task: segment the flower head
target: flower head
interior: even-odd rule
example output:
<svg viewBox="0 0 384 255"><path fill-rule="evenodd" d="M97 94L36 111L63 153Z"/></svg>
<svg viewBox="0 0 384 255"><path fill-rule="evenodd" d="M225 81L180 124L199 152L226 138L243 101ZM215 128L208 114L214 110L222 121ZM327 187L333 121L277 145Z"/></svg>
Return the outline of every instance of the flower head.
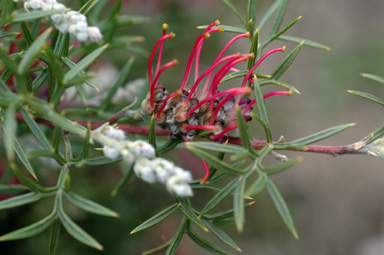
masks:
<svg viewBox="0 0 384 255"><path fill-rule="evenodd" d="M166 40L174 38L175 34L171 32L167 34L168 24L162 24L163 31L162 35L153 48L148 64L149 92L146 99L142 103L142 110L145 115L155 115L155 120L158 125L166 129L170 130L172 136L184 137L189 140L194 138L198 130L210 130L214 131L214 135L209 138L216 140L223 137L230 131L237 128L237 121L234 109L239 106L247 122L251 120L250 113L252 106L256 101L240 97L251 94L251 89L246 86L247 81L252 81L252 74L265 58L274 53L280 51L285 51L285 47L277 48L270 51L260 58L256 63L246 74L240 87L220 91L219 86L225 76L230 72L240 72L234 67L240 63L255 57L253 53L239 53L228 55L224 55L227 50L233 43L239 39L249 37L249 32L238 35L231 39L221 51L208 69L200 73L199 66L200 56L204 42L215 32L223 32L223 27L219 27L220 22L218 20L207 26L202 34L197 37L187 64L183 79L180 84L180 88L176 92L169 93L163 85L159 81L160 75L167 69L178 64L178 60L173 60L161 66L162 51ZM187 87L187 83L192 70L194 63L194 81ZM152 74L153 62L158 49L155 71ZM278 92L275 94L291 94L287 91L285 92Z"/></svg>

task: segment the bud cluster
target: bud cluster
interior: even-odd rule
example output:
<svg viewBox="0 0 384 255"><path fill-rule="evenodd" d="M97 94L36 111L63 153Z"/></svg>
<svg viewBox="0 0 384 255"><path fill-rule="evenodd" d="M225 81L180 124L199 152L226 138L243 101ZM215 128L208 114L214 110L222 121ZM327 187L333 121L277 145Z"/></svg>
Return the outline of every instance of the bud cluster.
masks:
<svg viewBox="0 0 384 255"><path fill-rule="evenodd" d="M74 38L79 41L87 41L88 39L93 42L98 42L102 39L102 35L100 31L97 27L92 27L88 26L86 16L76 11L65 11L66 6L60 3L55 0L24 0L24 7L28 12L29 9L38 10L42 10L46 11L51 10L63 10L61 13L55 14L51 16L51 20L52 20L55 26L60 32L65 34L68 33ZM20 0L14 0L14 2L18 2Z"/></svg>
<svg viewBox="0 0 384 255"><path fill-rule="evenodd" d="M176 166L172 163L162 158L156 158L155 149L147 142L139 140L135 141L131 141L127 139L123 131L106 123L100 127L91 132L91 139L95 140L103 145L104 156L115 159L122 155L123 160L131 164L134 164L133 170L139 178L149 183L159 182L165 184L169 191L179 196L193 196L193 192L189 184L192 180L191 173L183 169Z"/></svg>

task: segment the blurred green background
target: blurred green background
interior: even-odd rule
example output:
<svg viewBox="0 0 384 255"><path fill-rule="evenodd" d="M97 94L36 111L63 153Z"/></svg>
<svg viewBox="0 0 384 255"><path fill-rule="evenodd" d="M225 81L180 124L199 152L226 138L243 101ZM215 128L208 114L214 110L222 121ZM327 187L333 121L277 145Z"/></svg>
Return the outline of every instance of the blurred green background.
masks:
<svg viewBox="0 0 384 255"><path fill-rule="evenodd" d="M346 89L355 89L382 96L384 91L382 85L360 77L359 73L366 72L384 76L384 0L341 0L307 1L290 0L283 26L298 16L304 16L287 34L317 41L332 47L330 52L304 47L288 71L280 80L294 85L302 94L289 97L274 97L267 100L274 140L283 135L289 141L335 125L356 122L356 126L321 143L328 145L338 145L356 142L383 123L383 108L373 103L347 93ZM267 194L263 193L255 199L255 204L246 211L246 225L244 233L238 234L232 226L225 228L244 251L240 254L287 255L299 254L324 255L373 255L384 254L384 169L382 159L366 156L342 156L334 158L330 156L293 152L286 152L289 157L304 155L303 162L273 178L286 200L296 224L300 239L296 241L289 233ZM120 218L112 219L91 215L68 205L68 212L78 224L105 246L105 252L98 252L75 241L62 230L57 255L76 254L137 254L163 243L172 237L178 226L180 215L175 215L151 229L130 236L129 232L140 223L172 203L173 197L160 185L151 185L132 177L120 194L112 198L109 194L121 176L120 169L128 167L122 163L106 167L71 169L73 190L120 213ZM163 73L161 82L168 88L176 88L180 83L194 41L200 32L195 27L220 19L222 24L235 25L240 23L220 0L138 0L124 2L124 14L144 15L152 18L152 23L129 27L118 32L130 35L143 35L147 40L140 45L149 51L161 34L161 24L167 22L177 36L165 44L164 62L177 57L180 65ZM0 212L1 235L45 217L52 201L44 200L36 204ZM0 254L25 255L48 254L49 231L22 241L0 243ZM201 67L210 65L216 55L233 34L214 34L204 45ZM167 155L181 166L192 171L196 180L203 175L202 166L184 149ZM119 69L130 56L129 52L111 51L103 58ZM208 254L185 236L177 254ZM131 80L146 76L146 57L136 57ZM262 72L269 73L285 55L281 54L268 58L261 67ZM230 48L232 53L249 51L249 41L238 42ZM194 203L198 208L213 195L196 192ZM258 18L273 1L257 0ZM263 133L258 125L250 125L250 133L254 138L263 139ZM232 1L244 14L247 0ZM275 42L274 46L286 45L289 51L296 45L284 42ZM207 239L220 245L220 241L208 235ZM225 246L220 247L239 255ZM231 201L227 201L226 208L231 207ZM66 1L67 6L71 6L71 1Z"/></svg>

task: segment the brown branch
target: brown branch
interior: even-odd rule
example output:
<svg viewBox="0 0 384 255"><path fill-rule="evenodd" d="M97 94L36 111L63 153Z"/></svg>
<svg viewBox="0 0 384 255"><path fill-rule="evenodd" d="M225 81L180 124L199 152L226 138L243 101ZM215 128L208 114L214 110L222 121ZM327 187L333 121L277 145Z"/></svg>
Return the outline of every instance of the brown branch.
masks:
<svg viewBox="0 0 384 255"><path fill-rule="evenodd" d="M360 150L356 150L355 146L352 144L348 144L350 145L334 146L310 145L306 145L304 149L290 148L284 149L287 150L295 151L310 152L315 153L328 154L334 156L342 155L347 154L366 154L365 152ZM259 150L263 148L267 143L266 141L252 139L251 142L253 148ZM241 145L241 141L240 138L236 138L230 137L228 141L228 143Z"/></svg>

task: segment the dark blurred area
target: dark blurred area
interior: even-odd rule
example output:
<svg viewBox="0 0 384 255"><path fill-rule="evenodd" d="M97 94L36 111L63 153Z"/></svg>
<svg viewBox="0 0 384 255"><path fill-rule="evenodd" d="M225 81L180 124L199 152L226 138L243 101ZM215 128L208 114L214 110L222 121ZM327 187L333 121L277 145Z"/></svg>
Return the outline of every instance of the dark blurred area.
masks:
<svg viewBox="0 0 384 255"><path fill-rule="evenodd" d="M288 71L279 80L295 86L302 94L289 97L274 97L267 100L270 121L275 141L282 135L288 140L293 140L339 124L358 123L354 127L322 142L323 145L339 145L352 143L360 140L384 122L383 107L347 93L348 89L360 90L383 97L384 86L359 76L363 72L384 76L384 15L384 0L343 0L305 1L293 0L289 3L283 26L299 16L304 17L285 34L320 42L332 48L330 52L304 47ZM246 211L245 233L237 233L234 227L224 227L244 251L240 254L221 244L219 240L209 234L206 238L232 254L295 255L384 255L384 172L383 161L378 158L360 155L335 157L297 152L286 152L287 157L304 156L304 161L273 178L290 208L300 239L296 241L286 228L266 191L255 198L255 204ZM120 170L128 167L122 163L107 167L72 169L71 174L74 191L120 213L120 219L111 219L89 214L68 205L67 212L79 225L104 245L106 251L98 252L85 246L73 239L62 228L57 255L74 254L137 254L168 241L176 231L180 220L180 215L175 215L151 229L132 235L128 234L133 228L172 203L173 198L162 185L149 185L133 176L118 195L111 199L110 193L121 176ZM194 40L200 33L196 26L207 24L219 18L222 24L240 25L235 15L219 0L133 0L124 2L124 14L143 15L153 18L151 23L126 28L118 32L144 36L147 40L140 45L149 51L161 34L161 24L166 22L177 36L165 44L163 62L176 58L181 62L176 68L164 71L161 82L169 89L179 86ZM43 200L36 204L0 212L1 234L20 228L40 219L49 213L52 201ZM48 254L49 230L39 235L22 241L0 243L0 254L24 255ZM211 64L216 55L234 34L214 34L205 44L201 64L202 68ZM178 150L166 155L182 167L191 170L196 180L203 175L202 165L185 150ZM210 254L185 236L177 254ZM146 77L146 58L137 55L132 79ZM269 57L262 65L261 72L269 74L286 54ZM130 55L118 51L112 52L106 58L117 67L121 67ZM236 42L230 49L231 53L249 51L249 40ZM253 122L250 126L250 135L257 139L264 139L262 128ZM257 16L259 20L272 1L258 0L257 5ZM204 198L191 199L195 206L201 208L214 194L204 192ZM286 44L289 53L296 45L278 40L272 44L279 47ZM232 1L244 14L247 1ZM229 209L233 201L227 201L222 207Z"/></svg>

